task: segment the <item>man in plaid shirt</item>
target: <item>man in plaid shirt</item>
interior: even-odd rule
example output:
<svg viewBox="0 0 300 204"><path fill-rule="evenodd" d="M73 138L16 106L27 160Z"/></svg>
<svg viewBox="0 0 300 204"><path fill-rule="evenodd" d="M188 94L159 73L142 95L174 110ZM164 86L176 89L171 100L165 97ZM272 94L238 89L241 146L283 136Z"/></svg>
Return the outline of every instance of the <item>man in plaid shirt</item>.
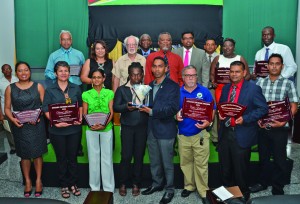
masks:
<svg viewBox="0 0 300 204"><path fill-rule="evenodd" d="M266 125L259 125L260 127L258 140L260 161L261 165L261 171L259 183L249 188L252 193L266 189L268 184L267 182L271 177L272 193L274 195L280 195L284 194L284 184L286 168L286 160L287 156L286 149L289 128L288 121L280 122L274 120ZM290 103L291 110L293 117L296 113L299 99L294 83L288 79L284 78L281 74L283 67L283 57L279 54L273 54L269 57L268 64L269 75L265 78L260 78L257 83L262 89L263 94L267 101L284 101L288 96ZM267 167L270 161L271 154L273 157L274 167L272 173L268 172Z"/></svg>

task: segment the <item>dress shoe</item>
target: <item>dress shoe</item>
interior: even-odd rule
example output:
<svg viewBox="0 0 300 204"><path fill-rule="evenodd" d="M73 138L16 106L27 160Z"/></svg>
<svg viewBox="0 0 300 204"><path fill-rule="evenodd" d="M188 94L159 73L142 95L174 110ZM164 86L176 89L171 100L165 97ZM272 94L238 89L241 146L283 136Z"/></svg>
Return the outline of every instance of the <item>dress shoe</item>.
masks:
<svg viewBox="0 0 300 204"><path fill-rule="evenodd" d="M164 189L162 188L164 187L160 186L155 187L151 186L146 189L147 190L142 191L142 193L140 194L145 195L149 195L153 193L158 191L162 191Z"/></svg>
<svg viewBox="0 0 300 204"><path fill-rule="evenodd" d="M84 155L84 154L82 150L78 150L77 155L79 157L85 156Z"/></svg>
<svg viewBox="0 0 300 204"><path fill-rule="evenodd" d="M284 195L284 191L283 188L278 188L272 187L272 195Z"/></svg>
<svg viewBox="0 0 300 204"><path fill-rule="evenodd" d="M250 198L250 192L245 192L244 191L243 196L241 199L245 204Z"/></svg>
<svg viewBox="0 0 300 204"><path fill-rule="evenodd" d="M185 197L184 198L189 196L193 191L190 191L186 189L184 189L181 193L181 197Z"/></svg>
<svg viewBox="0 0 300 204"><path fill-rule="evenodd" d="M254 193L267 189L267 186L264 186L258 183L259 184L255 184L254 186L249 187L250 192L253 193Z"/></svg>
<svg viewBox="0 0 300 204"><path fill-rule="evenodd" d="M171 193L165 192L162 198L159 203L160 204L166 204L170 202L171 202L172 198L173 200L174 194L175 193Z"/></svg>
<svg viewBox="0 0 300 204"><path fill-rule="evenodd" d="M201 197L201 200L203 204L209 204L209 203L206 198L207 197Z"/></svg>

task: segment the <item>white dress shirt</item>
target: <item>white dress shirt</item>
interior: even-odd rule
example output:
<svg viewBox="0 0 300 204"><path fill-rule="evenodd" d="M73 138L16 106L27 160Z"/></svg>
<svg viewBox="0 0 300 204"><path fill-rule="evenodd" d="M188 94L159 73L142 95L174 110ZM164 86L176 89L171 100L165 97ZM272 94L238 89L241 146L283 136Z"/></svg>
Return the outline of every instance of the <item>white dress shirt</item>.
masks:
<svg viewBox="0 0 300 204"><path fill-rule="evenodd" d="M274 53L280 54L283 58L283 61L284 67L281 73L281 74L284 78L288 78L293 77L297 70L297 66L295 62L294 58L290 49L288 46L281 44L280 44L273 42L272 44L268 46L269 50L269 56ZM265 58L266 48L267 48L264 44L264 47L258 51L257 52L255 56L255 61L263 61Z"/></svg>

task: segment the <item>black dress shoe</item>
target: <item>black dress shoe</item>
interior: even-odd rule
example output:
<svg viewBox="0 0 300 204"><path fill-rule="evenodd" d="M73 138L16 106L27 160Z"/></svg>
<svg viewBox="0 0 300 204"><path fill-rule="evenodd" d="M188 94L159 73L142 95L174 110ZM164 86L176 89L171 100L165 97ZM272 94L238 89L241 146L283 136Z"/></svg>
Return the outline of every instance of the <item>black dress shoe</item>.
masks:
<svg viewBox="0 0 300 204"><path fill-rule="evenodd" d="M16 152L16 150L12 150L12 148L9 153L11 154L15 154Z"/></svg>
<svg viewBox="0 0 300 204"><path fill-rule="evenodd" d="M163 189L163 188L164 187L160 186L155 187L151 186L149 187L145 190L140 193L143 195L149 195L154 193L155 192L164 190Z"/></svg>
<svg viewBox="0 0 300 204"><path fill-rule="evenodd" d="M171 201L173 198L174 197L174 193L171 193L165 192L161 200L160 199L160 204L166 204L170 202L171 202Z"/></svg>
<svg viewBox="0 0 300 204"><path fill-rule="evenodd" d="M256 184L253 186L249 187L250 192L253 193L254 193L267 189L267 186L264 186L260 184Z"/></svg>
<svg viewBox="0 0 300 204"><path fill-rule="evenodd" d="M190 191L186 189L184 189L181 193L181 197L187 197L194 191Z"/></svg>

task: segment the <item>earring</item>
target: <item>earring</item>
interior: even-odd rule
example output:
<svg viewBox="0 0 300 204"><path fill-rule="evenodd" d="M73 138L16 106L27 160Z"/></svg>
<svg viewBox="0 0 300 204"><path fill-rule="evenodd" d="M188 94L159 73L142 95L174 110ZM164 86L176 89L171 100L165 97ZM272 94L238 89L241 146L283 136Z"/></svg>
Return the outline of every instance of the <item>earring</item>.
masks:
<svg viewBox="0 0 300 204"><path fill-rule="evenodd" d="M92 84L92 89L93 87L93 82Z"/></svg>

